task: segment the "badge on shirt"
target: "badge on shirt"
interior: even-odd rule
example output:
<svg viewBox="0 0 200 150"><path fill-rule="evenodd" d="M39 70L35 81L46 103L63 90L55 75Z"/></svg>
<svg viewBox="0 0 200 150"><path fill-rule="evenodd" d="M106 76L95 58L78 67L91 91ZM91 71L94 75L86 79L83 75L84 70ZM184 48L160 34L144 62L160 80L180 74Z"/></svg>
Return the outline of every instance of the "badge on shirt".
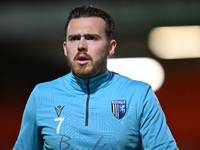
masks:
<svg viewBox="0 0 200 150"><path fill-rule="evenodd" d="M56 112L58 116L59 117L64 107L63 105L63 107L59 105L60 106L55 107Z"/></svg>
<svg viewBox="0 0 200 150"><path fill-rule="evenodd" d="M120 119L125 115L126 111L126 101L124 100L114 100L111 102L112 106L112 111L115 117L119 119Z"/></svg>

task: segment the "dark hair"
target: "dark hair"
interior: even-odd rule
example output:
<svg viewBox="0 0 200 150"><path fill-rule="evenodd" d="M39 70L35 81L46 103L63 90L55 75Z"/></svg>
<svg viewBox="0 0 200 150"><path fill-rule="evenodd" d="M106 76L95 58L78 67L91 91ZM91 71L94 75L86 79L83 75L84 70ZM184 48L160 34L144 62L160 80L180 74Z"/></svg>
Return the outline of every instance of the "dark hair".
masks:
<svg viewBox="0 0 200 150"><path fill-rule="evenodd" d="M85 6L79 6L81 7L77 7L71 10L68 17L67 21L65 25L65 37L66 37L68 25L71 20L74 19L82 18L93 17L99 17L103 19L106 23L106 27L105 29L106 35L108 40L110 40L114 38L115 24L115 23L112 17L107 13L106 12L92 6L87 7Z"/></svg>

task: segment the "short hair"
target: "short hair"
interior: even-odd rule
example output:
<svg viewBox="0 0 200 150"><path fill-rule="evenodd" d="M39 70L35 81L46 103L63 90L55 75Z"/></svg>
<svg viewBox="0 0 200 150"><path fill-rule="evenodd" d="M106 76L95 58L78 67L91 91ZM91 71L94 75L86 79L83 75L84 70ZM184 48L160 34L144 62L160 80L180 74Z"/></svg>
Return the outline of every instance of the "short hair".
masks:
<svg viewBox="0 0 200 150"><path fill-rule="evenodd" d="M68 17L67 21L65 25L65 38L67 34L67 29L70 21L73 19L83 18L92 17L99 17L103 19L106 23L106 29L105 27L106 36L108 40L112 40L114 37L115 28L115 24L114 20L109 14L102 10L94 7L92 6L87 7L85 6L79 6L81 7L77 7L71 10Z"/></svg>

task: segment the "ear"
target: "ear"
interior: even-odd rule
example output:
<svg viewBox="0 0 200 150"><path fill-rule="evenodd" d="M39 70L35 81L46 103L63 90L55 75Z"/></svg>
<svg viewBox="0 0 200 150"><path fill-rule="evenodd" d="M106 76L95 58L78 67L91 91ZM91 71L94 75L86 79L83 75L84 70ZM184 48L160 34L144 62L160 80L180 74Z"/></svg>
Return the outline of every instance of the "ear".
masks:
<svg viewBox="0 0 200 150"><path fill-rule="evenodd" d="M63 42L63 47L65 56L67 56L67 51L66 42Z"/></svg>
<svg viewBox="0 0 200 150"><path fill-rule="evenodd" d="M111 40L110 43L108 56L112 56L115 52L115 49L117 44L115 40Z"/></svg>

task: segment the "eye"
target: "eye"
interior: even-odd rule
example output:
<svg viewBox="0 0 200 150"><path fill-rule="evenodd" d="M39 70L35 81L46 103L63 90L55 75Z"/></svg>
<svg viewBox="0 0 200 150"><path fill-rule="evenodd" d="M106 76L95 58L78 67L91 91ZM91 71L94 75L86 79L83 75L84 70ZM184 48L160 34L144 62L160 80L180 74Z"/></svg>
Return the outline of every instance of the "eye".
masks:
<svg viewBox="0 0 200 150"><path fill-rule="evenodd" d="M80 37L78 36L70 36L69 39L71 41L76 41L80 40Z"/></svg>
<svg viewBox="0 0 200 150"><path fill-rule="evenodd" d="M87 35L85 36L86 40L96 41L97 39L98 41L98 37L94 35Z"/></svg>
<svg viewBox="0 0 200 150"><path fill-rule="evenodd" d="M79 39L76 37L74 37L69 39L72 41L77 41Z"/></svg>
<svg viewBox="0 0 200 150"><path fill-rule="evenodd" d="M88 38L90 39L88 40L96 40L98 39L93 36L92 36Z"/></svg>
<svg viewBox="0 0 200 150"><path fill-rule="evenodd" d="M96 40L94 36L89 36L85 38L88 40Z"/></svg>

